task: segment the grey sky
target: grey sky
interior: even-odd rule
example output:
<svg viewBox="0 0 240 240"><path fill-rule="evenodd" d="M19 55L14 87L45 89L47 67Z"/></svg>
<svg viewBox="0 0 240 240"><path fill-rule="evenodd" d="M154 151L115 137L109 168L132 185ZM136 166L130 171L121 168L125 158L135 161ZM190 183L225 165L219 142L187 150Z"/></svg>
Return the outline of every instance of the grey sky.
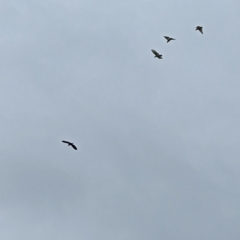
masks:
<svg viewBox="0 0 240 240"><path fill-rule="evenodd" d="M1 72L0 105L1 138L0 185L0 239L9 240L53 240L74 240L78 239L93 240L144 240L149 239L180 240L238 240L240 236L240 153L239 64L240 50L239 46L240 32L239 1L189 1L78 1L72 0L12 1L2 0L0 4L0 60ZM66 146L60 140L69 140L76 144L78 151ZM164 55L162 60L154 58L151 48ZM204 35L194 30L197 25L203 26ZM166 44L165 35L178 39Z"/></svg>

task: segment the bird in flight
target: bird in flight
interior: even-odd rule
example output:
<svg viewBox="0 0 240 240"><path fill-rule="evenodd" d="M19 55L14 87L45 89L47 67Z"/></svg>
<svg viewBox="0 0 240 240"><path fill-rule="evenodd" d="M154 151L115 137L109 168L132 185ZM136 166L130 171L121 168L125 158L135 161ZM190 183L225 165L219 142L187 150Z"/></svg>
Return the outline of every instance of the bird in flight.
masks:
<svg viewBox="0 0 240 240"><path fill-rule="evenodd" d="M162 59L162 55L157 52L157 51L153 49L151 50L152 52L155 56L153 57L157 58Z"/></svg>
<svg viewBox="0 0 240 240"><path fill-rule="evenodd" d="M197 26L195 30L196 31L197 30L203 34L203 27L201 26Z"/></svg>
<svg viewBox="0 0 240 240"><path fill-rule="evenodd" d="M68 144L69 147L70 145L73 149L77 150L77 147L74 145L75 144L67 141L62 140L64 141L61 142Z"/></svg>
<svg viewBox="0 0 240 240"><path fill-rule="evenodd" d="M167 43L171 41L172 40L176 40L176 39L166 36L163 37L167 40Z"/></svg>

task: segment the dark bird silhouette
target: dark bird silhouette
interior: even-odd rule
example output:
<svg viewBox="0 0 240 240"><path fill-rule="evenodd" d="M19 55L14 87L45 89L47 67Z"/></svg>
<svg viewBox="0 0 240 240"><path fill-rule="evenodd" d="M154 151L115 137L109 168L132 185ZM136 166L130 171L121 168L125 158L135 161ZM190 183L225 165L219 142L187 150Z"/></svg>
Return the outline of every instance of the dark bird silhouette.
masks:
<svg viewBox="0 0 240 240"><path fill-rule="evenodd" d="M167 40L167 43L171 41L172 40L176 40L176 39L166 36L163 37Z"/></svg>
<svg viewBox="0 0 240 240"><path fill-rule="evenodd" d="M203 34L203 27L201 26L197 26L195 30L196 32L197 30Z"/></svg>
<svg viewBox="0 0 240 240"><path fill-rule="evenodd" d="M157 58L162 59L162 55L158 53L158 52L153 49L151 50L152 52L155 56L153 57Z"/></svg>
<svg viewBox="0 0 240 240"><path fill-rule="evenodd" d="M62 140L64 141L61 142L68 144L69 147L70 145L73 149L77 150L77 147L74 145L75 144L67 141Z"/></svg>

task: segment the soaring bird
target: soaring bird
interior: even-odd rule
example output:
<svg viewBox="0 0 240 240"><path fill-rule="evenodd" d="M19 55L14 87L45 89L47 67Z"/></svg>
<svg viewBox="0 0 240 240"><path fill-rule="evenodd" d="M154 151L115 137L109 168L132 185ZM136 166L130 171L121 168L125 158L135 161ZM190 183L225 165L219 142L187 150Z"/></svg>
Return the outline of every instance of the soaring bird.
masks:
<svg viewBox="0 0 240 240"><path fill-rule="evenodd" d="M75 144L67 141L62 140L64 141L61 142L68 144L69 147L70 145L73 149L77 150L77 147L74 145Z"/></svg>
<svg viewBox="0 0 240 240"><path fill-rule="evenodd" d="M203 34L203 27L201 26L197 26L195 30L196 31L197 30Z"/></svg>
<svg viewBox="0 0 240 240"><path fill-rule="evenodd" d="M162 59L162 55L157 52L157 51L153 49L151 50L152 52L155 56L153 57L157 58Z"/></svg>
<svg viewBox="0 0 240 240"><path fill-rule="evenodd" d="M176 40L176 39L166 36L163 37L167 40L167 43L171 41L172 40Z"/></svg>

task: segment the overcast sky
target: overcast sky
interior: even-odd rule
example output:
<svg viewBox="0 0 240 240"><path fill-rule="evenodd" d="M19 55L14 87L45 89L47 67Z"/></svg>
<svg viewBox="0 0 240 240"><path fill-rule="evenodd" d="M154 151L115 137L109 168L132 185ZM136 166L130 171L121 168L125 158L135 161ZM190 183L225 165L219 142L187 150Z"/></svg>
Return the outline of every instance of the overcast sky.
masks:
<svg viewBox="0 0 240 240"><path fill-rule="evenodd" d="M0 239L5 240L188 240L240 240L240 234L240 50L239 46L240 32L240 2L236 0L171 0L165 1L153 0L93 1L81 0L1 0L0 5L0 122L1 126L0 163ZM74 142L78 148L77 152L61 142L63 140ZM155 59L150 49L154 49L164 56L162 60ZM163 36L169 36L178 39L167 44ZM194 29L198 25L203 26L204 35Z"/></svg>

